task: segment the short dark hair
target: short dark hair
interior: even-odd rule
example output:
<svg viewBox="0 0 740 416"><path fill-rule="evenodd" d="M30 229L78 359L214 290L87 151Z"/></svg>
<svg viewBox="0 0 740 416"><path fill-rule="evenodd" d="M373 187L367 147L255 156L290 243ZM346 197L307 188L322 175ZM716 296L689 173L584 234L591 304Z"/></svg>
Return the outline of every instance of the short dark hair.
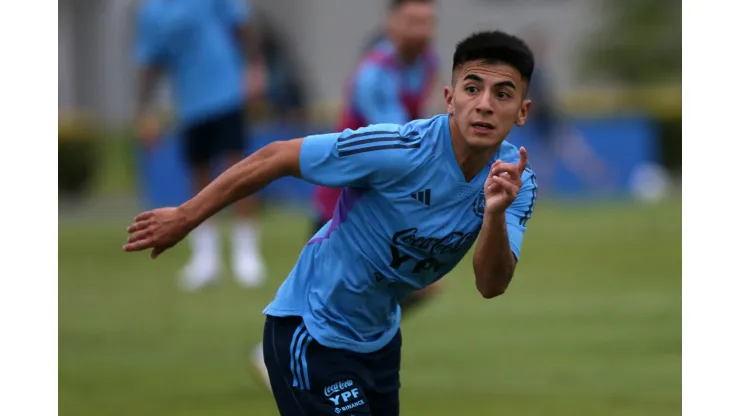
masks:
<svg viewBox="0 0 740 416"><path fill-rule="evenodd" d="M391 0L389 3L389 8L391 11L397 9L403 5L409 3L435 3L435 0Z"/></svg>
<svg viewBox="0 0 740 416"><path fill-rule="evenodd" d="M480 60L490 64L502 63L507 64L515 68L526 82L530 81L534 68L534 56L528 45L519 38L500 31L484 31L472 34L457 44L453 58L453 72L465 63Z"/></svg>

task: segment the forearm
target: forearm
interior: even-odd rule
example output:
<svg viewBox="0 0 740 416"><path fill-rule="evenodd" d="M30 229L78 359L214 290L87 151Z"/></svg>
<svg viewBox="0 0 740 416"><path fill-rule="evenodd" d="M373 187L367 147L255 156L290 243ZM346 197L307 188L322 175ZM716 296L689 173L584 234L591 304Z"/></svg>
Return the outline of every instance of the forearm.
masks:
<svg viewBox="0 0 740 416"><path fill-rule="evenodd" d="M512 278L516 264L516 261L510 247L509 239L505 217L505 213L490 213L486 212L474 255L473 263L477 289L484 298L491 298L503 294Z"/></svg>
<svg viewBox="0 0 740 416"><path fill-rule="evenodd" d="M282 177L291 175L300 177L300 173L296 163L292 163L290 159L300 149L300 143L296 140L284 142L274 142L266 146L234 165L219 176L198 194L180 207L183 211L189 224L194 228L224 208L241 199L249 196L257 192L272 182Z"/></svg>

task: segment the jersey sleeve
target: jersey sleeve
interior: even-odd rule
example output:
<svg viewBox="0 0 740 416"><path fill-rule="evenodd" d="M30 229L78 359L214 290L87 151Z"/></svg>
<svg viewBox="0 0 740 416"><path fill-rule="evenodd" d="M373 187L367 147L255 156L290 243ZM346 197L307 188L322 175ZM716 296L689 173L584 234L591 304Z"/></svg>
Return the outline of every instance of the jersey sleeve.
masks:
<svg viewBox="0 0 740 416"><path fill-rule="evenodd" d="M536 177L534 173L531 169L527 168L524 173L522 179L523 184L515 200L506 211L507 230L509 238L512 253L513 253L518 261L520 257L520 252L524 233L527 228L527 222L531 217L536 201L537 188Z"/></svg>
<svg viewBox="0 0 740 416"><path fill-rule="evenodd" d="M137 16L135 34L134 57L137 64L141 67L146 67L161 64L164 59L164 51L162 35L158 27L157 21L154 11L145 3L139 8Z"/></svg>
<svg viewBox="0 0 740 416"><path fill-rule="evenodd" d="M244 0L218 0L217 3L218 12L221 18L228 26L237 26L248 22L251 17L251 6L249 2Z"/></svg>
<svg viewBox="0 0 740 416"><path fill-rule="evenodd" d="M300 152L300 168L303 178L312 184L330 187L346 187L350 186L367 187L375 187L401 177L415 167L421 159L422 141L418 132L412 131L402 135L400 125L380 124L354 130L348 129L340 133L307 136L304 140Z"/></svg>
<svg viewBox="0 0 740 416"><path fill-rule="evenodd" d="M409 122L409 115L400 97L400 82L397 75L377 64L366 64L358 72L355 85L355 105L359 111L369 124L390 123L401 124Z"/></svg>

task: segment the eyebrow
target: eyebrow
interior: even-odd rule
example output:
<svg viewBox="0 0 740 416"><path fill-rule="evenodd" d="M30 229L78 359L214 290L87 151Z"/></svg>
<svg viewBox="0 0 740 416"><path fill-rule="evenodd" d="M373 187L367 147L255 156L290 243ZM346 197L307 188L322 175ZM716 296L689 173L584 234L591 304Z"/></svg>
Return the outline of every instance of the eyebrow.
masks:
<svg viewBox="0 0 740 416"><path fill-rule="evenodd" d="M494 84L494 87L498 88L505 87L509 87L515 90L516 90L516 85L511 81L507 80L505 81L501 81ZM477 82L484 82L484 80L479 76L475 74L469 74L464 77L464 80L471 80Z"/></svg>
<svg viewBox="0 0 740 416"><path fill-rule="evenodd" d="M511 81L507 81L509 80L505 81L502 81L495 84L494 83L494 87L500 88L503 87L509 87L515 90L516 90L516 85Z"/></svg>
<svg viewBox="0 0 740 416"><path fill-rule="evenodd" d="M470 80L478 82L483 82L483 79L479 76L475 74L469 74L464 77L464 80Z"/></svg>

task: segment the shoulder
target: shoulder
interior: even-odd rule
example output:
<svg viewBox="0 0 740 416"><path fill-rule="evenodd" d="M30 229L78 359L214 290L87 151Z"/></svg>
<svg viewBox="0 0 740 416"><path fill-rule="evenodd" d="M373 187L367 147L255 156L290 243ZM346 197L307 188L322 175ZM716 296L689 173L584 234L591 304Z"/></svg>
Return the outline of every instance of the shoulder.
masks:
<svg viewBox="0 0 740 416"><path fill-rule="evenodd" d="M395 53L391 44L384 40L379 42L373 47L363 54L359 62L359 68L371 67L390 68L394 67L396 62Z"/></svg>
<svg viewBox="0 0 740 416"><path fill-rule="evenodd" d="M394 76L396 66L395 61L395 54L392 47L384 40L379 42L362 55L356 67L355 76L358 79L372 79L378 81L384 81L386 77Z"/></svg>
<svg viewBox="0 0 740 416"><path fill-rule="evenodd" d="M421 165L435 157L439 152L438 150L443 148L444 144L443 141L447 136L445 131L449 128L447 123L448 117L445 113L426 119L419 119L411 121L401 127L401 134L408 137L419 137L420 149L418 153L417 165Z"/></svg>
<svg viewBox="0 0 740 416"><path fill-rule="evenodd" d="M349 157L355 155L375 160L397 175L404 175L419 166L424 164L431 155L434 145L428 120L417 120L404 124L375 124L354 130L347 129L340 133L337 139L337 156L342 157Z"/></svg>

